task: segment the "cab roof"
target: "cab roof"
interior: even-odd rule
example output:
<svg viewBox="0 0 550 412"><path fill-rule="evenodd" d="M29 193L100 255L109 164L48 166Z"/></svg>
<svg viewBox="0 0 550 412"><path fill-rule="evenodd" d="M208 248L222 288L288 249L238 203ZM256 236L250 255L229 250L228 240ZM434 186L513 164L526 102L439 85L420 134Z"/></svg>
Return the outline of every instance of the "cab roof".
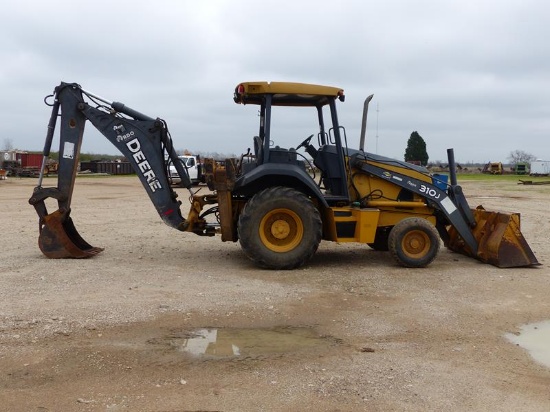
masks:
<svg viewBox="0 0 550 412"><path fill-rule="evenodd" d="M328 104L331 99L339 99L343 102L345 97L343 89L335 87L302 83L284 82L247 82L241 83L235 88L234 101L239 104L261 104L265 95L272 94L272 105L281 106L322 106Z"/></svg>

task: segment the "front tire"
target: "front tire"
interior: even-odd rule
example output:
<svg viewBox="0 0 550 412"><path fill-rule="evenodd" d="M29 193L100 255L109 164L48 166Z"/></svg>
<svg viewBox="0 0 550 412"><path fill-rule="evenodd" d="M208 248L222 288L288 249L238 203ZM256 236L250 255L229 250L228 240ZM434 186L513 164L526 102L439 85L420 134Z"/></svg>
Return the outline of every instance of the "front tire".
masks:
<svg viewBox="0 0 550 412"><path fill-rule="evenodd" d="M239 218L238 225L239 240L244 253L259 267L271 269L291 269L301 266L313 256L317 249L322 237L322 224L319 212L310 199L295 189L283 187L273 187L264 190L253 196L246 204Z"/></svg>
<svg viewBox="0 0 550 412"><path fill-rule="evenodd" d="M439 235L434 226L425 219L421 218L407 218L396 224L390 232L388 242L389 250L398 263L403 266L413 268L424 267L430 264L436 257L439 250L440 240Z"/></svg>

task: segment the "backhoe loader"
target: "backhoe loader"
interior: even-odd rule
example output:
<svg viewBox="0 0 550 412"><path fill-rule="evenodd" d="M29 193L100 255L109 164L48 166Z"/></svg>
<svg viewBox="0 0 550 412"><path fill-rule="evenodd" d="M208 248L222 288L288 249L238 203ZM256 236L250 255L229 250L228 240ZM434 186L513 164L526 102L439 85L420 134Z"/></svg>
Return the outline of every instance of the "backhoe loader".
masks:
<svg viewBox="0 0 550 412"><path fill-rule="evenodd" d="M315 253L321 240L363 243L376 250L389 251L398 264L407 267L426 267L436 258L441 242L451 250L499 267L517 267L539 265L538 261L521 233L519 214L486 211L480 206L472 210L457 182L453 149L448 150L450 176L433 175L424 167L366 152L364 148L368 107L372 95L365 100L359 147L355 149L348 147L345 127L339 124L336 106L345 100L344 90L335 87L285 82L247 82L238 84L233 94L236 104L258 105L259 111L259 132L252 140L253 144L240 158L225 159L224 163L206 158L204 168L209 192L203 195L193 191L191 181L183 163L179 162L165 120L147 116L119 102L112 102L85 90L79 84L62 82L45 101L52 108L43 155L47 160L58 120L60 124L59 164L57 187L43 187L44 163L38 183L29 201L39 215L39 248L49 258L84 258L93 256L104 250L87 243L77 231L70 216L70 207L85 124L88 120L129 160L163 221L178 230L204 236L220 234L222 241L239 241L243 251L258 267L272 269L293 269L305 264ZM278 120L275 113L280 106L311 111L317 130L294 148L284 148L272 143L272 124ZM186 219L182 215L179 201L167 175L168 163L175 164L182 186L190 192L190 210ZM49 214L45 202L49 197L57 201L58 209Z"/></svg>

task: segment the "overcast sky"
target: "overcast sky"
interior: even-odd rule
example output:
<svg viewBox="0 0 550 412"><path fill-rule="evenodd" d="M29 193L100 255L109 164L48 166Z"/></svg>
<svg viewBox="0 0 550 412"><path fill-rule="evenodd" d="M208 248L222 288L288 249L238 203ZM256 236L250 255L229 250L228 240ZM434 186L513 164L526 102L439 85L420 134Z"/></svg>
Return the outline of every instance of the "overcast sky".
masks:
<svg viewBox="0 0 550 412"><path fill-rule="evenodd" d="M358 148L363 101L368 94L375 93L370 107L366 151L402 160L410 133L417 130L426 142L430 161L446 160L446 148L454 148L457 162L505 161L513 150L522 150L544 160L550 160L550 2L539 0L425 0L346 1L300 0L123 1L7 0L0 15L0 122L0 150L9 142L18 150L42 150L50 109L42 100L62 81L79 83L83 88L167 122L177 149L239 155L252 145L252 138L258 131L257 107L234 104L232 97L235 86L242 81L292 81L336 86L345 89L346 101L338 104L340 122L346 129L349 147ZM302 109L301 114L285 111L273 122L275 143L284 147L295 146L310 134L317 132L315 113ZM117 154L115 148L88 123L82 152Z"/></svg>

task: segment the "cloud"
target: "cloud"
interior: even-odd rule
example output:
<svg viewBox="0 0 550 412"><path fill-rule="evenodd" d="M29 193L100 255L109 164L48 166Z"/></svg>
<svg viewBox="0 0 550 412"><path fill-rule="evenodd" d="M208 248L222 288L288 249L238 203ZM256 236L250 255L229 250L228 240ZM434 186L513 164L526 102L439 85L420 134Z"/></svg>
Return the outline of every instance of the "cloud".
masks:
<svg viewBox="0 0 550 412"><path fill-rule="evenodd" d="M401 159L411 132L416 130L425 139L431 160L444 160L448 147L454 147L458 162L504 161L511 151L519 149L550 160L550 150L545 143L549 132L550 57L545 52L549 29L545 20L550 6L538 1L507 2L495 1L405 1L367 2L346 0L339 2L272 0L257 2L240 0L199 2L162 0L143 4L129 1L104 1L77 3L61 0L38 2L22 0L9 5L0 19L1 53L3 64L0 69L2 139L9 138L19 149L40 151L42 147L50 110L41 100L61 81L78 82L87 90L167 121L177 148L239 154L249 148L258 128L255 108L233 104L232 91L239 82L260 80L308 82L338 86L346 91L347 101L339 106L339 119L346 128L349 146L358 146L363 98L373 92L366 150ZM283 112L278 145L292 147L317 130L315 114ZM85 136L83 151L98 153L115 153L115 148L89 126Z"/></svg>

